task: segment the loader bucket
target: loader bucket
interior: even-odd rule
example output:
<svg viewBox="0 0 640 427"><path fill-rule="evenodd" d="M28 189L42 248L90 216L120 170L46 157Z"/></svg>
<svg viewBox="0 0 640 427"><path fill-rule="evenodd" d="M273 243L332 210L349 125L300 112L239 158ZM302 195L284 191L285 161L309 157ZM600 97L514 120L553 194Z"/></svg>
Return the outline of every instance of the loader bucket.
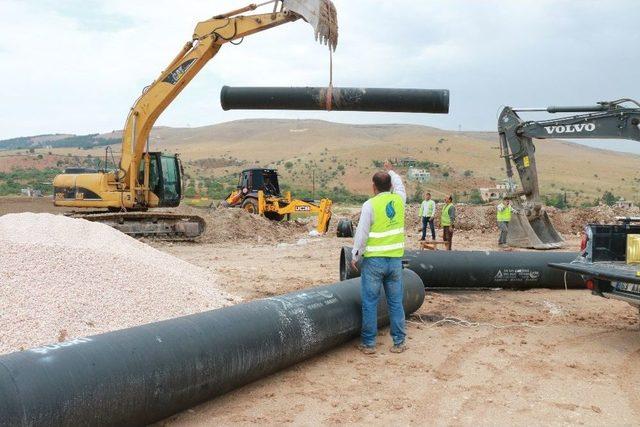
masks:
<svg viewBox="0 0 640 427"><path fill-rule="evenodd" d="M290 11L300 16L306 21L314 27L316 40L323 44L329 45L330 49L335 51L338 39L338 33L337 12L332 0L283 0L284 7Z"/></svg>
<svg viewBox="0 0 640 427"><path fill-rule="evenodd" d="M529 219L524 212L513 213L508 229L507 244L513 247L540 249L538 250L557 249L563 246L564 240L555 229L551 222L547 213L543 210L535 217Z"/></svg>

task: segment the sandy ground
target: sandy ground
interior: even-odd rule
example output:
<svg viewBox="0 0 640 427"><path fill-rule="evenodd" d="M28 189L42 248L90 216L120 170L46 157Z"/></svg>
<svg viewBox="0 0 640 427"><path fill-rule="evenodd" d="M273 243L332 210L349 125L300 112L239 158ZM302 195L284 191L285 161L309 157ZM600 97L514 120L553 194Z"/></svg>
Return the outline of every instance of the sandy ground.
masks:
<svg viewBox="0 0 640 427"><path fill-rule="evenodd" d="M640 417L640 399L636 393L640 383L640 334L636 310L627 304L592 296L588 290L562 291L552 290L428 293L426 302L408 324L410 350L398 356L389 352L390 339L387 329L381 331L377 356L364 356L355 349L356 341L247 386L165 421L169 425L249 424L259 423L275 424L288 423L305 425L343 423L374 424L496 425L637 424ZM258 246L241 244L187 245L160 245L162 249L198 265L214 267L223 280L223 289L249 299L282 293L338 280L339 248L351 240L325 237L299 242L292 240L287 244ZM494 235L459 232L456 236L458 249L497 249ZM479 324L456 324L437 321L448 315ZM566 247L574 251L578 242L574 237ZM416 236L410 236L414 246Z"/></svg>
<svg viewBox="0 0 640 427"><path fill-rule="evenodd" d="M428 292L425 304L408 322L409 350L399 356L389 352L390 338L386 329L381 330L377 355L367 357L355 349L357 340L239 389L164 421L168 425L292 424L309 425L347 423L385 425L394 424L469 425L636 425L640 419L640 335L637 310L627 304L593 296L586 290L555 290ZM258 244L244 241L191 244L152 243L155 247L195 264L216 271L223 289L249 300L337 281L339 249L352 241L335 237L309 238L301 232L278 243ZM495 233L460 232L455 235L454 249L497 249ZM579 241L573 235L566 249L575 250ZM467 323L442 322L445 317L464 319ZM414 231L408 238L415 248L417 236Z"/></svg>

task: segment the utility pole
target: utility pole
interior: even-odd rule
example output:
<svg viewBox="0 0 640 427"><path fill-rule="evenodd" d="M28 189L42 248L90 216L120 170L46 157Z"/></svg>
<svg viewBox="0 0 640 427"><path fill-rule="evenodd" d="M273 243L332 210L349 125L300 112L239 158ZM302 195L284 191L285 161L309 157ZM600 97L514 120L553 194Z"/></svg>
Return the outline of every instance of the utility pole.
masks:
<svg viewBox="0 0 640 427"><path fill-rule="evenodd" d="M315 166L312 170L312 199L316 200L315 199Z"/></svg>

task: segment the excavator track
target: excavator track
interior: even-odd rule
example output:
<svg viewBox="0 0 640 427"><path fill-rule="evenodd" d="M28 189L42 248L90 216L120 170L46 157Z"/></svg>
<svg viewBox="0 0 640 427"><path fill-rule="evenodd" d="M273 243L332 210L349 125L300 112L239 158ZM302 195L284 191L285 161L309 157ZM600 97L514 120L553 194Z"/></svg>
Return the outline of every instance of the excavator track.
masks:
<svg viewBox="0 0 640 427"><path fill-rule="evenodd" d="M193 241L205 232L206 226L205 219L196 215L186 215L167 212L71 212L64 215L105 224L133 237L139 238L143 237L162 240L183 241Z"/></svg>

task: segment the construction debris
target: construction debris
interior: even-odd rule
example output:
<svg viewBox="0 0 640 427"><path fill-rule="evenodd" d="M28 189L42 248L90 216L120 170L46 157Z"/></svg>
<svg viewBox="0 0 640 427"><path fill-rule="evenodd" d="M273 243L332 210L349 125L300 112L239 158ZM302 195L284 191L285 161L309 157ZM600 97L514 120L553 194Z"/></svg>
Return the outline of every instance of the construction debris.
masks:
<svg viewBox="0 0 640 427"><path fill-rule="evenodd" d="M313 224L313 218L307 218L291 221L273 222L262 216L256 215L240 209L219 208L203 214L201 210L194 208L181 208L181 211L192 211L196 212L207 221L207 228L203 236L198 241L202 243L222 243L227 242L236 244L240 241L261 244L275 244L281 242L296 241L301 233L309 232Z"/></svg>

